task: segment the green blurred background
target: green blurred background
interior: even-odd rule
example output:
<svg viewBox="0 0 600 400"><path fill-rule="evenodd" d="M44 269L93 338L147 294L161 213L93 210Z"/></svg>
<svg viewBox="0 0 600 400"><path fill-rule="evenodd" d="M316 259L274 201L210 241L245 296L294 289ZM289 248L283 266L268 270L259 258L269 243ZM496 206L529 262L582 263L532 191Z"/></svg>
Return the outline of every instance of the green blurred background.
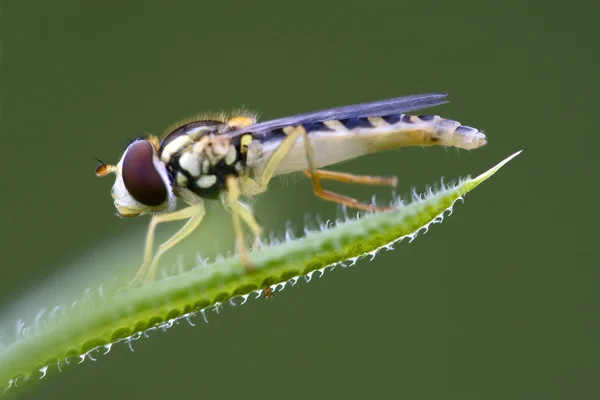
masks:
<svg viewBox="0 0 600 400"><path fill-rule="evenodd" d="M599 358L597 217L598 125L598 8L593 2L527 1L482 2L473 0L400 2L384 1L309 2L93 1L55 0L7 2L1 7L1 131L0 328L12 332L14 321L125 272L109 267L138 264L148 218L121 220L115 217L110 195L113 179L96 179L94 157L116 163L128 140L148 132L159 133L175 120L203 110L227 110L244 105L259 112L262 120L334 106L431 91L449 91L452 103L429 111L484 129L490 145L474 152L440 148L410 148L362 158L335 167L349 172L400 176L399 194L434 182L482 172L516 150L525 152L458 205L453 215L424 236L355 266L240 307L227 307L219 316L209 313L210 324L183 325L134 344L134 352L121 345L106 356L50 378L25 397L34 399L217 398L303 398L310 397L437 399L600 399ZM283 232L287 220L301 232L305 214L336 217L337 208L314 197L309 182L300 176L277 180L255 205L255 212L267 231ZM206 257L230 250L233 238L230 220L218 204L211 207L201 230L180 247L187 257L199 248ZM390 190L332 185L327 187L366 200L374 193L388 199ZM175 224L161 228L162 237L176 229Z"/></svg>

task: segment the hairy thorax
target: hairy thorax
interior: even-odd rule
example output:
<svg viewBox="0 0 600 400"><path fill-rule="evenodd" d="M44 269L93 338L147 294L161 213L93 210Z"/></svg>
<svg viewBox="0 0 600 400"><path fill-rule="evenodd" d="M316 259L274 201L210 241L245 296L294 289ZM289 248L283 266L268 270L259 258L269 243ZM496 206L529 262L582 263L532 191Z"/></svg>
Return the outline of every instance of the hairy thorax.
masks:
<svg viewBox="0 0 600 400"><path fill-rule="evenodd" d="M161 149L160 156L172 176L174 186L188 189L196 195L203 198L217 198L224 189L227 177L232 175L238 177L245 168L245 156L240 152L239 143L232 142L228 136L223 134L227 131L227 127L222 124L214 123L210 121L203 121L204 125L195 124L181 128L180 132L175 131Z"/></svg>

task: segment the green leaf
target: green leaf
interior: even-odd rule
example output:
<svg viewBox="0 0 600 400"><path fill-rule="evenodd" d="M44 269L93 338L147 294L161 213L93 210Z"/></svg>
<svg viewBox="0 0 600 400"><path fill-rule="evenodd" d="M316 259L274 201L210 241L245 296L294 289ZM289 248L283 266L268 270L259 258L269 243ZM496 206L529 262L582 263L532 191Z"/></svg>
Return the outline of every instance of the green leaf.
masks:
<svg viewBox="0 0 600 400"><path fill-rule="evenodd" d="M189 271L133 289L99 287L94 291L89 291L73 306L56 308L47 317L39 316L29 327L21 323L16 340L0 350L0 384L9 389L28 381L39 379L65 365L68 359L71 364L109 352L114 344L138 339L145 331L168 328L177 320L190 317L211 308L219 307L225 302L244 303L250 295L259 297L267 287L279 291L303 277L308 280L316 273L321 274L338 266L353 264L362 257L375 255L378 251L406 238L412 239L423 229L428 229L431 224L442 222L445 211L451 211L454 203L492 175L521 152L517 152L486 172L473 179L467 178L449 186L444 185L421 196L414 195L411 203L407 205L398 200L395 209L381 213L369 213L329 226L298 239L265 246L250 254L257 273L247 274L239 258L235 256L207 265L197 266Z"/></svg>

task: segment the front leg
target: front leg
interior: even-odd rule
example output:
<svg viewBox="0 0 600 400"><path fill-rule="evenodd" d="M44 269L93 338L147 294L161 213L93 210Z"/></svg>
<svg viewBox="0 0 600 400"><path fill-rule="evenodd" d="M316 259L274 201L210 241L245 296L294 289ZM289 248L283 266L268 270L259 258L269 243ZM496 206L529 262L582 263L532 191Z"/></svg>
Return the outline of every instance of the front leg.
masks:
<svg viewBox="0 0 600 400"><path fill-rule="evenodd" d="M203 202L199 202L181 210L169 213L153 216L148 229L144 254L144 261L131 283L132 284L144 281L151 281L155 278L156 271L160 257L168 250L174 246L195 230L200 223L205 213ZM188 219L185 225L175 234L168 240L159 246L157 253L152 257L154 238L156 227L159 223L181 220Z"/></svg>

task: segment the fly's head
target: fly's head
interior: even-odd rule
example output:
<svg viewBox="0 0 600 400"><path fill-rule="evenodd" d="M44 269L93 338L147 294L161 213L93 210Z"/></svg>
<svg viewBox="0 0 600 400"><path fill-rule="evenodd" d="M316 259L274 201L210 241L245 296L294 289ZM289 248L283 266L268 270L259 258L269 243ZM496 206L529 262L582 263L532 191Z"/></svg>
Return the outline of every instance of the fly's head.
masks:
<svg viewBox="0 0 600 400"><path fill-rule="evenodd" d="M143 214L161 213L175 207L175 198L170 177L166 166L159 158L157 152L158 143L154 137L147 139L137 139L128 146L117 165L112 165L101 163L96 169L97 176L103 177L113 172L117 177L111 192L117 212L120 217L133 217Z"/></svg>

